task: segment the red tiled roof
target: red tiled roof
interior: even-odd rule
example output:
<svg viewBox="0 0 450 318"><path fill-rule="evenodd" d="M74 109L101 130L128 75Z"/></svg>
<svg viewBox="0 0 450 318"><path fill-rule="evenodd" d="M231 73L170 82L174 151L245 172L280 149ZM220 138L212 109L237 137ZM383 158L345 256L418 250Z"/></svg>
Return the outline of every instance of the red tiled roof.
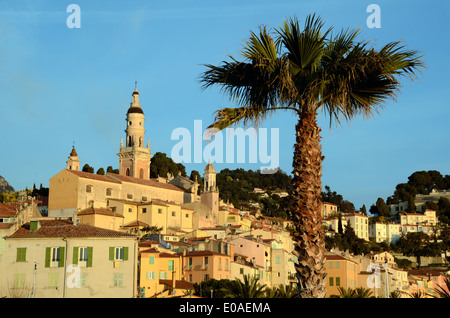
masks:
<svg viewBox="0 0 450 318"><path fill-rule="evenodd" d="M145 242L141 242L137 245L140 247L144 247L151 246L156 244L157 245L160 243L156 241L143 241Z"/></svg>
<svg viewBox="0 0 450 318"><path fill-rule="evenodd" d="M16 209L12 205L8 204L0 203L0 217L8 217L15 216L17 212L16 213Z"/></svg>
<svg viewBox="0 0 450 318"><path fill-rule="evenodd" d="M126 176L115 174L110 174L108 173L107 175L120 180L123 182L135 183L144 185L168 189L170 190L179 191L185 192L185 190L179 187L172 184L164 183L160 182L150 179L143 179Z"/></svg>
<svg viewBox="0 0 450 318"><path fill-rule="evenodd" d="M13 223L0 223L0 229L7 229L13 226L15 224Z"/></svg>
<svg viewBox="0 0 450 318"><path fill-rule="evenodd" d="M124 216L116 212L110 211L112 210L97 208L89 208L87 209L77 213L77 215L88 215L97 214L115 217L119 217L124 218Z"/></svg>
<svg viewBox="0 0 450 318"><path fill-rule="evenodd" d="M137 237L137 236L130 234L112 230L100 228L85 224L79 224L75 226L72 221L66 219L58 220L53 219L47 220L40 219L40 229L33 231L30 230L30 222L23 225L14 233L7 238L34 238L57 237Z"/></svg>
<svg viewBox="0 0 450 318"><path fill-rule="evenodd" d="M90 179L108 182L119 183L126 182L156 187L168 189L170 190L181 191L185 192L185 190L172 184L162 183L151 179L147 179L149 180L114 174L108 173L105 175L100 175L81 171L77 171L68 169L64 169L80 177Z"/></svg>
<svg viewBox="0 0 450 318"><path fill-rule="evenodd" d="M90 179L95 180L109 182L116 183L120 183L120 182L108 176L108 174L106 175L100 175L92 173L81 171L72 170L68 169L64 169L82 178Z"/></svg>
<svg viewBox="0 0 450 318"><path fill-rule="evenodd" d="M190 257L193 256L202 256L215 255L228 256L230 255L222 254L217 252L211 251L191 251L186 253L186 256Z"/></svg>
<svg viewBox="0 0 450 318"><path fill-rule="evenodd" d="M176 280L175 283L175 288L178 289L193 289L193 283L192 283L185 281L180 280ZM159 283L160 284L166 285L170 287L172 286L172 280L161 280L160 278Z"/></svg>
<svg viewBox="0 0 450 318"><path fill-rule="evenodd" d="M150 249L143 250L140 252L141 254L150 253L159 253L159 252L156 248L152 247L154 248L148 248Z"/></svg>
<svg viewBox="0 0 450 318"><path fill-rule="evenodd" d="M147 223L137 220L133 221L123 226L124 227L132 227L145 226L143 227L150 226Z"/></svg>

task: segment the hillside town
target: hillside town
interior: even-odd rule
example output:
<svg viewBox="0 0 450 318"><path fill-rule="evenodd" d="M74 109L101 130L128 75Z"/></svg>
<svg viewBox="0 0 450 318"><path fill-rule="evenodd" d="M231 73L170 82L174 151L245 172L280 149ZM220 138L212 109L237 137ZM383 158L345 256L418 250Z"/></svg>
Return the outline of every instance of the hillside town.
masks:
<svg viewBox="0 0 450 318"><path fill-rule="evenodd" d="M257 277L258 283L270 289L279 286L297 286L294 264L298 261L293 253L292 223L289 219L264 215L259 209L243 209L221 199L214 165L210 162L205 166L201 189L199 181L180 176L150 178L151 153L149 141L144 145L144 112L139 101L139 93L135 88L127 115L126 137L120 141L118 173L97 174L80 170L84 154L78 154L74 146L70 149L65 168L49 178L49 197L34 197L25 193L15 202L0 203L0 298L149 298L196 297L194 291L199 284L212 280L242 280L246 277ZM449 274L448 255L445 251L437 257L421 257L419 265L416 258L386 251L375 251L358 255L348 250L330 247L325 255L326 281L326 297L337 297L347 290L366 289L373 297L386 298L393 297L410 298L420 295L424 297L439 297L437 290L449 291L445 281ZM390 222L371 222L368 215L359 211L352 213L340 213L338 205L322 201L321 214L326 237L332 238L344 229L352 228L358 238L368 242L394 244L409 233L424 233L432 237L440 236L436 211L427 208L418 200L416 213L406 212L407 208L403 203L389 206ZM414 266L403 268L399 265L398 259L408 259ZM255 188L254 192L262 196L267 196L265 189ZM279 197L288 197L288 192L281 190L276 193Z"/></svg>

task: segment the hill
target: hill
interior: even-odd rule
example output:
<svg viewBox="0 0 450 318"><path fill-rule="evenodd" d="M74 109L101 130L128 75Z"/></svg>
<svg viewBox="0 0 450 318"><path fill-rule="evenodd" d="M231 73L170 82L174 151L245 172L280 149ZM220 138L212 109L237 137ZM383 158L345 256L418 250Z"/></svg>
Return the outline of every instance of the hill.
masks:
<svg viewBox="0 0 450 318"><path fill-rule="evenodd" d="M11 193L15 192L15 190L1 175L0 177L0 193Z"/></svg>

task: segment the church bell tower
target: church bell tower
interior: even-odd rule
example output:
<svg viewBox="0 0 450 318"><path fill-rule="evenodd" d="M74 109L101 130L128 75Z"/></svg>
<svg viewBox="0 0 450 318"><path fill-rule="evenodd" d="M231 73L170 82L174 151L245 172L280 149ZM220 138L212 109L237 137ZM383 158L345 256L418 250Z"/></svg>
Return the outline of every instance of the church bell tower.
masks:
<svg viewBox="0 0 450 318"><path fill-rule="evenodd" d="M150 169L151 157L149 141L147 142L147 146L144 146L144 136L145 132L144 125L144 113L140 105L139 98L139 94L136 87L132 95L132 101L127 112L126 121L126 127L125 131L126 135L125 143L121 140L119 156L119 174L142 179L150 179Z"/></svg>

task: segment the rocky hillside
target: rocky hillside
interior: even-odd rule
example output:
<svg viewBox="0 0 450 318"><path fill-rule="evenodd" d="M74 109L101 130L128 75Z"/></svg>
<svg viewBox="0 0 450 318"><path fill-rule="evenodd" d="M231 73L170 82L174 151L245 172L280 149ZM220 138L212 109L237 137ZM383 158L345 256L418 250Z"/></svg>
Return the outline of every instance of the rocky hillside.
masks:
<svg viewBox="0 0 450 318"><path fill-rule="evenodd" d="M0 177L0 193L11 193L15 191L15 190L1 175Z"/></svg>

